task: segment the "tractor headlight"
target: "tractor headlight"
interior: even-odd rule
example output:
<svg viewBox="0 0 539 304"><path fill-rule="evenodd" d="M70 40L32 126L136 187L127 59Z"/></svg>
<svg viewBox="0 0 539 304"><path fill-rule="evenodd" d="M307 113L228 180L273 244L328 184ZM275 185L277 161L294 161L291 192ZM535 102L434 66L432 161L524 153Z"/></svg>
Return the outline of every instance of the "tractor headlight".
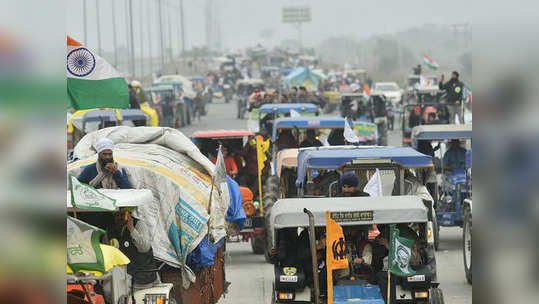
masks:
<svg viewBox="0 0 539 304"><path fill-rule="evenodd" d="M294 293L278 293L278 296L279 300L293 300L294 298Z"/></svg>
<svg viewBox="0 0 539 304"><path fill-rule="evenodd" d="M416 291L414 294L414 298L415 298L418 299L416 298L426 299L430 296L429 295L428 291Z"/></svg>
<svg viewBox="0 0 539 304"><path fill-rule="evenodd" d="M146 294L143 301L144 301L144 304L166 304L167 296L167 294Z"/></svg>

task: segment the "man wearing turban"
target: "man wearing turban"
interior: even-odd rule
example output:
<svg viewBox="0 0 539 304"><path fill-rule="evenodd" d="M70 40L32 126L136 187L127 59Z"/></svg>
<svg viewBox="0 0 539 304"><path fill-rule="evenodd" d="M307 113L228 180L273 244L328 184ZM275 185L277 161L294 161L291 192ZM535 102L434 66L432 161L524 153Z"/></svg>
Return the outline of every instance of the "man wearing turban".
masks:
<svg viewBox="0 0 539 304"><path fill-rule="evenodd" d="M353 197L370 196L369 194L358 189L359 179L357 175L354 172L350 171L344 173L340 178L340 183L343 191L336 196L343 197Z"/></svg>
<svg viewBox="0 0 539 304"><path fill-rule="evenodd" d="M84 168L83 172L79 175L78 179L79 181L90 185L95 188L116 189L130 189L132 186L128 178L126 170L118 168L118 164L114 162L113 155L113 151L114 145L113 141L107 138L101 138L96 143L95 148L98 154L98 158L96 162Z"/></svg>

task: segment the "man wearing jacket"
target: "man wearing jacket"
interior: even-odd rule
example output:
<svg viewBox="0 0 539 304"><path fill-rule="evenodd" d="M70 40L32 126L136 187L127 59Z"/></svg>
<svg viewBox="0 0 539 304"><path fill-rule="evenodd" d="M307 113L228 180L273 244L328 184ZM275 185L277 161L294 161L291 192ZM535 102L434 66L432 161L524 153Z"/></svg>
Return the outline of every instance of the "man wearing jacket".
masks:
<svg viewBox="0 0 539 304"><path fill-rule="evenodd" d="M457 109L459 108L462 101L463 91L463 83L459 79L459 73L453 70L452 75L450 80L444 83L444 75L441 76L439 85L439 89L445 91L447 95L447 102L449 110L450 116L450 122L452 122L455 116L455 113L458 113ZM462 117L459 118L462 119Z"/></svg>
<svg viewBox="0 0 539 304"><path fill-rule="evenodd" d="M113 155L113 151L114 145L113 141L107 138L100 138L95 147L98 154L98 158L96 162L84 168L78 179L80 182L88 184L93 187L99 189L99 188L112 189L130 189L132 186L129 180L125 169L119 169L118 164L114 162Z"/></svg>

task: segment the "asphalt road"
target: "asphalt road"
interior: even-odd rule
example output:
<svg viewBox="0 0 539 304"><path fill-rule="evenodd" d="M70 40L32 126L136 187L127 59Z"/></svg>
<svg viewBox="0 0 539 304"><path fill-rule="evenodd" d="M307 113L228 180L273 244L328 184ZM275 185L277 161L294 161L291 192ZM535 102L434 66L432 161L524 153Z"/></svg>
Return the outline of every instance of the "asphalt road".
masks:
<svg viewBox="0 0 539 304"><path fill-rule="evenodd" d="M266 263L262 255L253 255L249 243L228 243L226 255L226 279L231 282L228 294L218 303L223 304L241 304L270 303L272 284L274 277L273 268L271 264ZM440 235L440 245L437 254L437 269L440 286L444 293L445 304L461 304L472 303L472 287L466 283L463 266L462 247L462 228L441 228ZM233 102L226 104L219 100L207 106L208 115L188 127L179 129L189 137L194 131L225 129L246 129L246 120L236 120L235 115L235 106ZM389 134L389 144L397 146L401 145L401 136L398 130Z"/></svg>

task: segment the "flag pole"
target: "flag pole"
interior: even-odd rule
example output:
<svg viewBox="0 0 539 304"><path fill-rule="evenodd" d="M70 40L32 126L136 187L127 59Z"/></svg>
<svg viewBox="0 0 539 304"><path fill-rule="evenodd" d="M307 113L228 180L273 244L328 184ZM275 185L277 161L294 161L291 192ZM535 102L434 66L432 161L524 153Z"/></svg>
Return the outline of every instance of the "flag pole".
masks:
<svg viewBox="0 0 539 304"><path fill-rule="evenodd" d="M75 219L77 219L76 207L74 205L72 209L73 210L73 214Z"/></svg>
<svg viewBox="0 0 539 304"><path fill-rule="evenodd" d="M211 188L208 203L208 213L210 216L210 217L207 222L208 227L208 231L210 231L210 226L211 214L211 206L213 193L214 185L214 179L212 175L211 184ZM213 235L209 233L208 242L212 236Z"/></svg>
<svg viewBox="0 0 539 304"><path fill-rule="evenodd" d="M326 245L326 259L327 281L327 303L329 304L333 304L333 288L332 263L328 263L328 261L330 261L329 255L331 254L329 248L330 248L328 243ZM326 242L330 242L329 241L329 239L327 235L328 228L327 227L330 217L330 212L326 210Z"/></svg>
<svg viewBox="0 0 539 304"><path fill-rule="evenodd" d="M391 285L391 272L388 268L388 277L387 294L387 304L390 304Z"/></svg>
<svg viewBox="0 0 539 304"><path fill-rule="evenodd" d="M263 203L262 186L262 180L261 171L259 167L258 171L259 191L259 196L260 206L261 216L263 216Z"/></svg>
<svg viewBox="0 0 539 304"><path fill-rule="evenodd" d="M259 158L261 153L262 148L262 144L259 138L257 136L256 139L257 159L258 183L259 193L259 197L261 216L265 215L262 213L264 212L263 205L262 184L262 170L260 164L260 160Z"/></svg>
<svg viewBox="0 0 539 304"><path fill-rule="evenodd" d="M308 230L309 238L309 242L311 253L311 257L313 276L313 284L315 301L314 304L320 304L320 297L319 276L317 270L317 260L316 239L315 229L314 216L311 211L304 207L303 211L308 215L309 219L309 226ZM327 254L326 257L327 260Z"/></svg>

